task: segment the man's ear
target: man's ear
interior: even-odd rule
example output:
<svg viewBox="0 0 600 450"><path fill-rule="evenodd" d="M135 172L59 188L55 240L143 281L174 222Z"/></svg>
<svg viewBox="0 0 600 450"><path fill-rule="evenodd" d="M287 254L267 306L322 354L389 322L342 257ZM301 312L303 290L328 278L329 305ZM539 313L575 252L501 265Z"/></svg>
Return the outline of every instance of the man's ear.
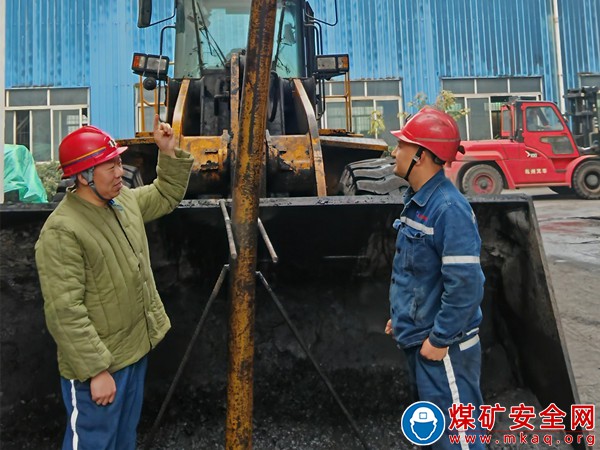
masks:
<svg viewBox="0 0 600 450"><path fill-rule="evenodd" d="M84 177L82 173L78 173L76 176L76 180L78 184L85 186L88 186L89 184L88 180Z"/></svg>

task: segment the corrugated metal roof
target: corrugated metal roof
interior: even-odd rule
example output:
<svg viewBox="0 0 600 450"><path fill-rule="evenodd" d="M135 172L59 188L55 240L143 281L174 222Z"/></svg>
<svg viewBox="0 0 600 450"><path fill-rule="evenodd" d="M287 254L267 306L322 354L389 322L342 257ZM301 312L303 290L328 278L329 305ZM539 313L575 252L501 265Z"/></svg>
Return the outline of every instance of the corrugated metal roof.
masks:
<svg viewBox="0 0 600 450"><path fill-rule="evenodd" d="M580 87L578 74L586 72L600 74L600 0L559 0L559 7L561 14L561 28L563 59L563 65L565 69L565 79L567 87Z"/></svg>
<svg viewBox="0 0 600 450"><path fill-rule="evenodd" d="M404 100L410 100L419 92L425 92L431 99L440 91L442 78L479 77L516 77L541 76L544 80L544 96L557 102L558 94L552 0L342 0L338 0L339 6L340 24L334 28L324 27L324 51L332 53L349 53L351 57L351 78L359 79L403 78ZM560 0L559 6L563 60L567 87L578 86L577 72L584 71L600 73L600 31L599 26L600 0ZM313 0L313 6L318 16L329 21L334 20L334 2L325 0Z"/></svg>
<svg viewBox="0 0 600 450"><path fill-rule="evenodd" d="M104 129L116 137L132 137L134 130L133 86L139 79L131 72L131 60L134 51L152 53L159 53L160 26L143 29L137 29L137 2L101 0L29 0L25 1L8 0L6 15L6 88L37 86L68 87L90 87L90 122ZM156 2L153 13L153 19L169 17L173 11L173 1ZM172 54L172 39L168 39L165 54Z"/></svg>
<svg viewBox="0 0 600 450"><path fill-rule="evenodd" d="M89 21L89 9L80 5L74 5L72 0L59 0L52 2L31 0L29 1L7 1L6 14L6 83L8 87L35 86L85 86L89 84L88 73L85 62L89 52L86 26Z"/></svg>
<svg viewBox="0 0 600 450"><path fill-rule="evenodd" d="M405 103L422 91L432 98L439 92L442 78L518 76L541 76L544 81L544 97L554 101L558 100L552 8L552 0L338 0L340 17L339 24L333 28L325 27L325 51L331 53L349 53L351 57L351 75L353 79L402 78ZM131 54L135 51L158 53L161 25L141 30L137 28L137 1L93 0L6 0L6 88L34 86L90 87L91 121L118 137L130 137L134 131L133 85L138 80L130 71ZM579 86L578 72L600 73L600 0L559 0L561 35L565 88ZM334 2L330 0L311 0L317 16L330 21L334 20ZM173 0L154 0L154 19L169 17L172 12ZM173 31L166 31L165 54L172 56Z"/></svg>

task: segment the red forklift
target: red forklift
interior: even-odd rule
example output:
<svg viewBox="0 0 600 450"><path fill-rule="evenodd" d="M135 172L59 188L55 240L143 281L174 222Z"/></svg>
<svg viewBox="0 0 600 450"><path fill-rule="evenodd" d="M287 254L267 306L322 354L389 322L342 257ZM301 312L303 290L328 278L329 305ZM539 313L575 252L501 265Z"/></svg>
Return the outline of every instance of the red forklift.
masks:
<svg viewBox="0 0 600 450"><path fill-rule="evenodd" d="M466 153L457 155L458 159L446 167L446 174L465 195L499 194L504 189L517 189L527 187L547 187L560 194L575 192L582 199L600 199L600 148L597 137L598 118L597 87L591 102L581 102L581 94L568 97L570 105L586 105L589 127L596 127L587 131L586 136L592 136L588 147L579 146L556 105L552 102L515 99L502 106L500 139L462 142ZM572 111L573 119L580 117Z"/></svg>

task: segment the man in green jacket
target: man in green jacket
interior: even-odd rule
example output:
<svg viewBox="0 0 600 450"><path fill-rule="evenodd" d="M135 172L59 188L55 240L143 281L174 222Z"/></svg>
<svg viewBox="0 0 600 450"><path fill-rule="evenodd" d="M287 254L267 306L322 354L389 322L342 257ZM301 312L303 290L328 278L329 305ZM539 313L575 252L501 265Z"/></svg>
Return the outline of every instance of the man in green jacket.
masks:
<svg viewBox="0 0 600 450"><path fill-rule="evenodd" d="M150 185L130 190L122 185L123 170L120 155L127 147L119 147L106 132L91 126L82 127L65 137L59 148L59 158L65 177L76 176L75 183L45 223L36 246L36 260L43 296L47 326L57 345L58 360L63 397L69 418L62 449L136 449L136 430L141 411L148 352L160 342L171 326L156 288L150 264L149 249L144 224L169 213L176 208L186 191L193 160L189 154L175 148L175 138L171 127L156 117L154 123L154 138L159 150L157 179Z"/></svg>

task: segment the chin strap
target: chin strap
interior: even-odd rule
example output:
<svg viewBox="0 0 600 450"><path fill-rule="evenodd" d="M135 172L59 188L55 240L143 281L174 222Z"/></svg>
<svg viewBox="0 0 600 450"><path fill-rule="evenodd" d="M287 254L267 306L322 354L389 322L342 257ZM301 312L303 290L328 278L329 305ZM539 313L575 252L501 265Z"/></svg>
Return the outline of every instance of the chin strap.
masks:
<svg viewBox="0 0 600 450"><path fill-rule="evenodd" d="M93 179L94 167L92 167L80 173L83 177L88 183L88 185L92 190L98 198L105 202L108 202L112 199L108 199L101 196L98 192L95 186Z"/></svg>
<svg viewBox="0 0 600 450"><path fill-rule="evenodd" d="M409 176L412 170L415 165L420 159L424 149L423 147L419 147L416 153L413 157L410 165L405 176L401 177L403 178L407 181L409 181Z"/></svg>

